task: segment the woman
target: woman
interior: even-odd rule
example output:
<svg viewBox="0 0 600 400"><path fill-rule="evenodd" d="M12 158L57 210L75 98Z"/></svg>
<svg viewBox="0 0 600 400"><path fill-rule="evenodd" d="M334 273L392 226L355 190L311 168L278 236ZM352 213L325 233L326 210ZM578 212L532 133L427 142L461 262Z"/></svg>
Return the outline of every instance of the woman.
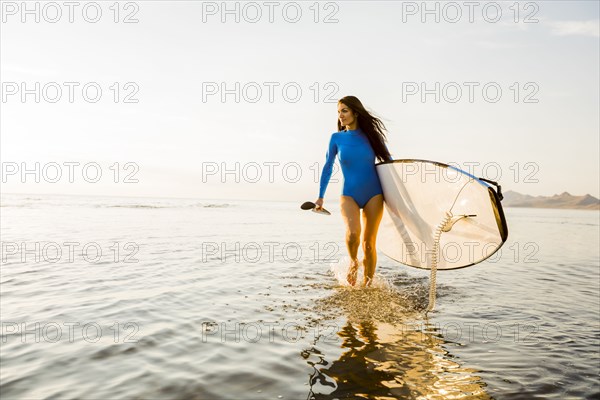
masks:
<svg viewBox="0 0 600 400"><path fill-rule="evenodd" d="M340 202L342 215L346 225L346 245L351 261L347 276L348 281L353 287L357 279L358 265L357 254L362 230L364 227L362 242L365 287L370 285L375 273L377 257L376 250L376 236L383 212L383 191L375 167L375 159L382 161L391 160L391 156L385 144L384 125L380 120L369 113L356 96L346 96L338 101L338 132L332 134L327 152L325 164L321 175L319 197L315 203L318 209L323 207L325 191L330 179L335 158L338 153L344 180ZM362 209L362 226L360 220L360 209Z"/></svg>

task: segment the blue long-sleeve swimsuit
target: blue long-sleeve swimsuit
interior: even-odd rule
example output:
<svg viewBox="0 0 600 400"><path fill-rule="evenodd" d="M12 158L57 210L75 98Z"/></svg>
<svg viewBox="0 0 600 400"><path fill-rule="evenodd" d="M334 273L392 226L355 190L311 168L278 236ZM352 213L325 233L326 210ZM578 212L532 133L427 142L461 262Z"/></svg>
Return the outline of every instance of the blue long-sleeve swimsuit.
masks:
<svg viewBox="0 0 600 400"><path fill-rule="evenodd" d="M376 156L365 133L360 129L337 132L332 134L326 156L326 161L321 174L319 197L323 198L331 176L336 155L338 155L344 179L342 195L352 197L360 208L364 208L372 197L383 193L381 185L375 166L375 160Z"/></svg>

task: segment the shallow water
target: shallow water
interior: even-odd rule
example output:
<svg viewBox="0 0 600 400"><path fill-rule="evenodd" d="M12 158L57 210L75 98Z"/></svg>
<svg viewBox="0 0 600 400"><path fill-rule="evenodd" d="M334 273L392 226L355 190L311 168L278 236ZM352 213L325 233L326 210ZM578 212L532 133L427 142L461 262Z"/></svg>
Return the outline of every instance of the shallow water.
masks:
<svg viewBox="0 0 600 400"><path fill-rule="evenodd" d="M599 212L578 210L506 209L510 239L495 257L471 268L439 272L437 308L425 318L428 290L428 272L404 267L380 254L377 269L378 286L370 289L347 287L335 277L344 276L346 264L342 222L334 205L327 206L334 214L328 217L300 210L299 204L204 200L152 199L4 194L0 206L2 253L0 302L2 331L0 391L3 399L32 398L234 399L437 398L597 398L600 394L599 381L600 309Z"/></svg>

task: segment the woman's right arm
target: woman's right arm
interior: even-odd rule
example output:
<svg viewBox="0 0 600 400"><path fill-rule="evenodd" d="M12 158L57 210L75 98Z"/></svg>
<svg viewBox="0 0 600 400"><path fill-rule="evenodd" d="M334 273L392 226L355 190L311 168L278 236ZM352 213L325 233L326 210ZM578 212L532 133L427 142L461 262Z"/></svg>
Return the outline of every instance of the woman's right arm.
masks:
<svg viewBox="0 0 600 400"><path fill-rule="evenodd" d="M335 140L335 134L332 134L330 140L328 150L326 154L326 160L322 172L320 180L319 198L316 203L319 207L322 207L323 201L324 196L332 173L333 167L337 153L338 149L337 144Z"/></svg>

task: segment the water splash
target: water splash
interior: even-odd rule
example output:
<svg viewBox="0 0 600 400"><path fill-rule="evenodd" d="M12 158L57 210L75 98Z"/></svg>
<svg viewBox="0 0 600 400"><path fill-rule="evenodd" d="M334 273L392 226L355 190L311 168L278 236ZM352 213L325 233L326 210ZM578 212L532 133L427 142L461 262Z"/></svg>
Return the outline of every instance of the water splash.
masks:
<svg viewBox="0 0 600 400"><path fill-rule="evenodd" d="M350 266L350 258L346 256L337 261L330 264L330 270L339 285L343 287L359 289L364 286L364 265L362 261L359 261L358 271L356 285L352 286L347 280L347 276ZM376 269L376 272L371 283L370 287L375 288L388 289L392 287L391 283L386 278L379 274Z"/></svg>
<svg viewBox="0 0 600 400"><path fill-rule="evenodd" d="M318 316L317 320L337 319L341 315L347 316L350 320L359 321L370 321L390 323L400 323L408 318L413 318L426 306L425 288L423 284L405 276L402 282L393 281L376 270L371 286L364 286L364 265L360 262L358 271L357 284L353 287L347 280L347 275L350 265L350 257L343 257L338 261L330 263L330 273L333 277L335 282L330 291L325 296L315 300L315 311Z"/></svg>

